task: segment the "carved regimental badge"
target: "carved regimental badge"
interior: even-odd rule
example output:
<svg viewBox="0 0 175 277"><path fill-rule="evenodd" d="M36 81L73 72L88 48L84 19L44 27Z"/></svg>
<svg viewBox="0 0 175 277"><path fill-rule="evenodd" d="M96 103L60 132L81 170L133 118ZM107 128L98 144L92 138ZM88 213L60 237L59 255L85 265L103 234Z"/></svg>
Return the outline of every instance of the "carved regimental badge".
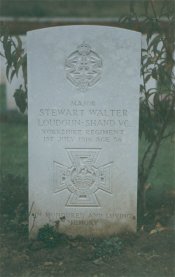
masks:
<svg viewBox="0 0 175 277"><path fill-rule="evenodd" d="M68 154L72 164L73 165L69 167L62 164L54 161L54 193L58 193L66 189L71 193L67 201L66 206L78 206L87 207L100 206L100 202L97 197L96 193L98 190L102 190L107 193L111 193L111 167L112 163L110 163L97 167L95 165L100 149L67 149Z"/></svg>
<svg viewBox="0 0 175 277"><path fill-rule="evenodd" d="M66 76L69 81L76 87L83 92L94 85L99 81L101 77L102 67L102 60L98 54L92 50L90 46L84 42L82 44L77 47L77 50L70 54L66 60L65 63Z"/></svg>

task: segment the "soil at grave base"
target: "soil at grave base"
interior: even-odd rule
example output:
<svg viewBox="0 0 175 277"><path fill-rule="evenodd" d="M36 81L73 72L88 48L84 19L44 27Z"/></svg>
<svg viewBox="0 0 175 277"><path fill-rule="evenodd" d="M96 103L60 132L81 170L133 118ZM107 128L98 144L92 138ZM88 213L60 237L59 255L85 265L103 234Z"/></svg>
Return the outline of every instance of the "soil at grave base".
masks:
<svg viewBox="0 0 175 277"><path fill-rule="evenodd" d="M126 234L121 237L122 245L121 251L108 255L95 256L96 247L93 240L86 240L81 238L73 239L63 238L56 246L49 248L41 242L37 241L29 241L25 238L14 233L0 233L0 276L3 277L27 277L31 276L38 277L67 276L71 276L84 277L88 276L97 277L114 276L121 277L139 277L143 276L156 277L171 277L175 276L175 269L174 265L175 257L175 232L168 230L150 235L146 233L142 233L135 235Z"/></svg>

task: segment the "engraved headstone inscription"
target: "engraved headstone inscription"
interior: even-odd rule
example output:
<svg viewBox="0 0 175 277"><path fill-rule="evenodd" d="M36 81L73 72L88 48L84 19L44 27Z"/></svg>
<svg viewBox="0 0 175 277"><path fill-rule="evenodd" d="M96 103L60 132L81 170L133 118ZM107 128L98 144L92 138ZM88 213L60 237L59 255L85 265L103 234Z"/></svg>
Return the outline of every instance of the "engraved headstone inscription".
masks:
<svg viewBox="0 0 175 277"><path fill-rule="evenodd" d="M141 38L140 33L118 28L99 26L65 26L42 29L28 32L27 39L28 67L28 115L29 137L29 212L30 218L29 230L30 236L35 236L40 228L46 224L54 225L58 232L65 233L69 235L98 236L112 235L124 231L132 231L136 230L138 143L139 94Z"/></svg>

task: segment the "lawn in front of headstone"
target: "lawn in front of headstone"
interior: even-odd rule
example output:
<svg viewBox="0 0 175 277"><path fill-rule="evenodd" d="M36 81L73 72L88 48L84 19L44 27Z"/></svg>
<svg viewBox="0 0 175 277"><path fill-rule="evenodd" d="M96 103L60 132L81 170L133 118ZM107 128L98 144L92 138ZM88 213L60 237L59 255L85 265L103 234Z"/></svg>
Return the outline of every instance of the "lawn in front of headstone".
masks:
<svg viewBox="0 0 175 277"><path fill-rule="evenodd" d="M4 175L8 175L21 176L27 179L28 173L28 155L27 144L28 140L27 131L27 117L20 114L16 112L7 112L1 117L0 124L0 155L1 173Z"/></svg>

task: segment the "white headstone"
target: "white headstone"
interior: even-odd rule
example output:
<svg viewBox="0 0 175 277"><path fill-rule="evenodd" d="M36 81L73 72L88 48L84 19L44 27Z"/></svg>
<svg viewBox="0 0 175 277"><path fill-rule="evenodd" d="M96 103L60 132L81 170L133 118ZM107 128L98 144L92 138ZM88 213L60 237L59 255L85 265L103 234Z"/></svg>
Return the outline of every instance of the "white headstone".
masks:
<svg viewBox="0 0 175 277"><path fill-rule="evenodd" d="M56 226L59 232L72 235L97 236L105 236L124 231L136 231L138 146L139 91L140 73L141 33L118 28L94 26L69 26L50 28L28 32L27 44L28 52L28 87L29 145L29 199L30 221L30 235L34 236L40 227L48 223Z"/></svg>

